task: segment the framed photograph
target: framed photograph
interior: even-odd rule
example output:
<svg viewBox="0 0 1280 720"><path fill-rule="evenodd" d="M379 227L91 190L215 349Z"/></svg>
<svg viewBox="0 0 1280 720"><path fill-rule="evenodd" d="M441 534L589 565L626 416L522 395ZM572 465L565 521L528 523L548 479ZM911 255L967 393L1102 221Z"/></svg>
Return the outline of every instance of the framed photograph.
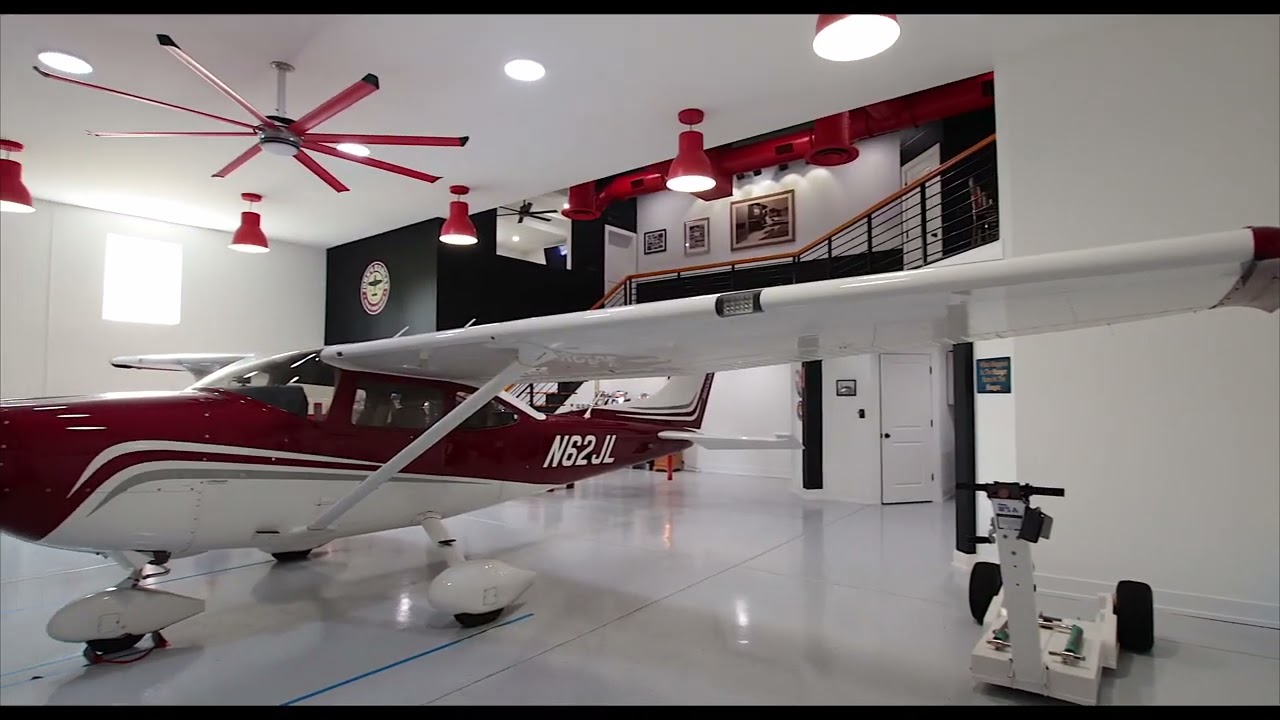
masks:
<svg viewBox="0 0 1280 720"><path fill-rule="evenodd" d="M643 253L646 255L665 252L667 248L666 235L666 229L662 229L645 232L643 236Z"/></svg>
<svg viewBox="0 0 1280 720"><path fill-rule="evenodd" d="M709 218L701 218L686 222L684 226L684 243L686 255L699 255L709 253L710 249L709 242Z"/></svg>
<svg viewBox="0 0 1280 720"><path fill-rule="evenodd" d="M794 191L790 189L772 194L735 200L730 205L730 234L731 250L741 250L776 244L789 243L795 241Z"/></svg>
<svg viewBox="0 0 1280 720"><path fill-rule="evenodd" d="M836 380L836 395L842 397L852 397L857 395L856 386L856 379L849 379L845 380Z"/></svg>

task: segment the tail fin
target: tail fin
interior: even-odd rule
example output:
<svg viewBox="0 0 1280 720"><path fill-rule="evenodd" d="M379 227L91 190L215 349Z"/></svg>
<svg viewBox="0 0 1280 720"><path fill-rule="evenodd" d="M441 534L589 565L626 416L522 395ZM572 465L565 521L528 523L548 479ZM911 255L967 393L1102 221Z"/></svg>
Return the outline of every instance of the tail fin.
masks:
<svg viewBox="0 0 1280 720"><path fill-rule="evenodd" d="M656 393L648 398L622 404L592 408L592 416L614 419L654 423L674 428L698 429L702 425L714 377L713 372L704 375L674 376Z"/></svg>

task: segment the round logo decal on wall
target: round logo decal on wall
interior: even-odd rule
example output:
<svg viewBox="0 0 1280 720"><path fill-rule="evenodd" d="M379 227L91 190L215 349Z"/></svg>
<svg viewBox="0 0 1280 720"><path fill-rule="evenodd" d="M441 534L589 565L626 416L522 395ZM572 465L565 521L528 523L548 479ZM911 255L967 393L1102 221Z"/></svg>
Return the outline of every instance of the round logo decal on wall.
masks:
<svg viewBox="0 0 1280 720"><path fill-rule="evenodd" d="M385 308L390 292L390 280L388 268L381 261L373 261L365 270L361 279L360 290L361 303L365 311L370 314L378 314Z"/></svg>

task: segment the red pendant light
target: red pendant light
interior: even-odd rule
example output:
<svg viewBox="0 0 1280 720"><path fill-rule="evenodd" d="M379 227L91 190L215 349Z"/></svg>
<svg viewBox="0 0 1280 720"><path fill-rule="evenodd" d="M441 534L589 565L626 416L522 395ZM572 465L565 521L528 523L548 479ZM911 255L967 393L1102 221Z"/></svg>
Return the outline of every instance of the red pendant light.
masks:
<svg viewBox="0 0 1280 720"><path fill-rule="evenodd" d="M8 158L6 153L23 151L24 146L20 143L5 139L0 139L0 148L6 155L0 162L0 212L31 213L35 211L31 194L22 181L21 176L21 164Z"/></svg>
<svg viewBox="0 0 1280 720"><path fill-rule="evenodd" d="M853 61L868 58L883 52L896 43L902 31L894 14L820 14L817 19L815 35L812 45L814 52L823 59L839 62Z"/></svg>
<svg viewBox="0 0 1280 720"><path fill-rule="evenodd" d="M468 203L459 199L450 202L448 217L442 227L439 239L443 243L455 245L472 245L478 243L477 232L469 216ZM459 198L469 193L469 187L460 185L450 186L450 192Z"/></svg>
<svg viewBox="0 0 1280 720"><path fill-rule="evenodd" d="M702 192L715 187L716 183L713 166L704 149L702 133L693 129L692 126L701 123L704 118L704 112L698 109L684 109L678 115L678 119L681 124L689 125L690 129L681 133L678 142L678 152L668 169L665 185L670 190L679 192L694 193Z"/></svg>
<svg viewBox="0 0 1280 720"><path fill-rule="evenodd" d="M251 211L245 211L241 213L242 219L240 225L235 232L229 247L230 249L247 253L265 253L269 251L268 241L261 228L261 218L259 213ZM251 208L253 203L262 202L262 196L254 193L243 193L241 196L244 201L249 202Z"/></svg>

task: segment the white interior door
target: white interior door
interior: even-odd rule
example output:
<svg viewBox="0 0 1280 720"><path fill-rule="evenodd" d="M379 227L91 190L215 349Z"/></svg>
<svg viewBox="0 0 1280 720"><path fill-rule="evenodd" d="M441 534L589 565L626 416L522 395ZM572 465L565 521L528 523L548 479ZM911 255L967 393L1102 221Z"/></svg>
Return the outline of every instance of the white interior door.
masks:
<svg viewBox="0 0 1280 720"><path fill-rule="evenodd" d="M942 236L940 178L933 178L923 185L924 208L922 213L922 190L918 188L908 193L901 201L903 224L902 228L904 261L904 270L919 267L929 261L938 259L942 253L940 240ZM902 187L909 185L940 166L940 144L935 144L902 167Z"/></svg>
<svg viewBox="0 0 1280 720"><path fill-rule="evenodd" d="M935 493L933 473L933 413L931 370L931 354L880 354L881 389L882 499L883 504L933 501Z"/></svg>

